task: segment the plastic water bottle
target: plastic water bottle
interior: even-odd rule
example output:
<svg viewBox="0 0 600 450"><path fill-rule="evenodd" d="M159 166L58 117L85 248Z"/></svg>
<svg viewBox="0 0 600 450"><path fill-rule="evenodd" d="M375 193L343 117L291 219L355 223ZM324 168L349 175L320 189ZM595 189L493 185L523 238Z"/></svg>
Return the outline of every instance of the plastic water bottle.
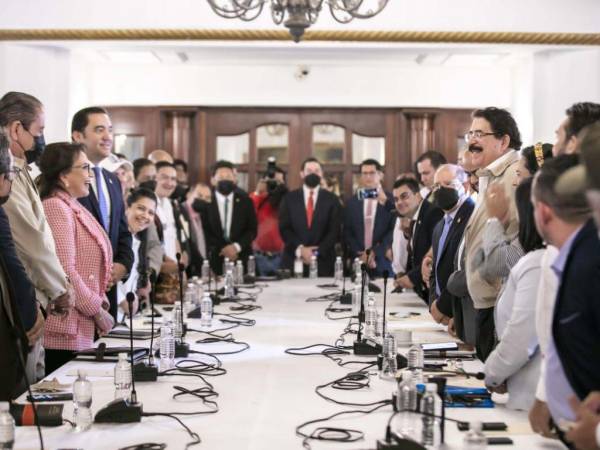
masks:
<svg viewBox="0 0 600 450"><path fill-rule="evenodd" d="M115 365L114 372L115 399L121 398L125 400L129 400L131 391L132 379L132 371L130 362L128 361L126 353L119 353L117 365Z"/></svg>
<svg viewBox="0 0 600 450"><path fill-rule="evenodd" d="M255 258L252 254L248 257L247 268L247 275L250 277L255 277L256 275L256 265Z"/></svg>
<svg viewBox="0 0 600 450"><path fill-rule="evenodd" d="M227 270L225 277L224 292L224 297L229 299L234 297L234 281L233 274L231 270Z"/></svg>
<svg viewBox="0 0 600 450"><path fill-rule="evenodd" d="M297 278L302 278L303 276L303 262L301 258L300 257L296 257L294 263L294 277Z"/></svg>
<svg viewBox="0 0 600 450"><path fill-rule="evenodd" d="M418 384L423 382L424 355L422 347L417 344L413 344L409 349L407 359L407 367L412 373L414 382Z"/></svg>
<svg viewBox="0 0 600 450"><path fill-rule="evenodd" d="M244 269L242 261L238 260L236 264L235 279L235 284L239 286L240 285L244 284Z"/></svg>
<svg viewBox="0 0 600 450"><path fill-rule="evenodd" d="M478 421L470 423L468 432L466 434L463 441L463 450L482 450L487 449L487 439L482 430L482 423Z"/></svg>
<svg viewBox="0 0 600 450"><path fill-rule="evenodd" d="M225 257L223 261L223 274L226 274L229 267L229 258L227 257Z"/></svg>
<svg viewBox="0 0 600 450"><path fill-rule="evenodd" d="M341 285L343 281L343 265L342 258L338 255L336 258L334 270L334 279L335 283Z"/></svg>
<svg viewBox="0 0 600 450"><path fill-rule="evenodd" d="M421 412L423 413L422 420L423 425L422 430L422 441L421 443L429 449L434 449L439 447L441 441L439 416L441 415L441 400L437 394L437 385L433 383L429 383L425 385L426 390L424 395L421 400Z"/></svg>
<svg viewBox="0 0 600 450"><path fill-rule="evenodd" d="M383 314L378 311L376 323L375 333L375 337L377 342L383 344L383 339L385 335L383 328Z"/></svg>
<svg viewBox="0 0 600 450"><path fill-rule="evenodd" d="M183 329L182 312L180 304L176 304L173 309L172 324L172 332L176 343L180 343L183 342Z"/></svg>
<svg viewBox="0 0 600 450"><path fill-rule="evenodd" d="M210 276L210 267L209 262L206 258L203 262L201 270L202 283L204 284L208 284Z"/></svg>
<svg viewBox="0 0 600 450"><path fill-rule="evenodd" d="M201 304L201 327L209 327L212 325L213 309L213 305L212 300L209 293L205 292L202 299Z"/></svg>
<svg viewBox="0 0 600 450"><path fill-rule="evenodd" d="M374 340L376 333L377 315L378 313L376 308L375 301L373 295L369 295L367 305L365 311L365 335L366 337Z"/></svg>
<svg viewBox="0 0 600 450"><path fill-rule="evenodd" d="M356 278L358 278L362 273L361 266L361 262L359 258L355 258L353 264L353 270Z"/></svg>
<svg viewBox="0 0 600 450"><path fill-rule="evenodd" d="M393 335L386 333L383 339L382 346L382 354L383 358L382 363L382 369L380 375L381 379L395 379L396 374L397 370L397 361L396 357L397 353L397 348L396 341Z"/></svg>
<svg viewBox="0 0 600 450"><path fill-rule="evenodd" d="M92 384L87 378L85 370L78 370L78 378L73 384L73 400L74 404L73 421L75 424L75 431L79 432L87 430L91 427L92 421L91 405L92 403Z"/></svg>
<svg viewBox="0 0 600 450"><path fill-rule="evenodd" d="M197 303L196 296L196 284L190 281L187 285L184 296L184 308L186 312L190 312Z"/></svg>
<svg viewBox="0 0 600 450"><path fill-rule="evenodd" d="M318 275L318 266L317 259L316 255L312 255L311 257L309 269L309 278L312 279L317 279Z"/></svg>
<svg viewBox="0 0 600 450"><path fill-rule="evenodd" d="M165 322L162 326L160 330L161 334L160 341L160 370L162 371L170 369L174 366L175 350L175 340L173 334L172 328L170 322Z"/></svg>
<svg viewBox="0 0 600 450"><path fill-rule="evenodd" d="M361 282L360 278L357 278L352 291L352 315L357 317L360 311L361 299Z"/></svg>
<svg viewBox="0 0 600 450"><path fill-rule="evenodd" d="M13 448L15 439L15 422L12 416L9 411L9 402L0 402L0 449L6 449L8 450Z"/></svg>
<svg viewBox="0 0 600 450"><path fill-rule="evenodd" d="M416 440L417 412L416 414L418 398L416 386L413 379L413 375L411 371L405 370L402 374L402 380L398 388L397 402L398 418L396 422L396 432L403 437Z"/></svg>

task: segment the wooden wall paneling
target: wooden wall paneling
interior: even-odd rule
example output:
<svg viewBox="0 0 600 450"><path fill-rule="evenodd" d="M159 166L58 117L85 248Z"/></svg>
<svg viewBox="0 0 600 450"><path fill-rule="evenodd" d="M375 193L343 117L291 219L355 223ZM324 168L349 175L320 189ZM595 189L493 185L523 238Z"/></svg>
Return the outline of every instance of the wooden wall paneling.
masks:
<svg viewBox="0 0 600 450"><path fill-rule="evenodd" d="M195 151L193 151L189 154L188 165L188 174L191 183L204 182L210 185L210 177L208 173L208 166L207 161L208 157L207 152L207 115L205 111L199 110L195 115L193 120L194 124Z"/></svg>
<svg viewBox="0 0 600 450"><path fill-rule="evenodd" d="M451 110L440 110L436 118L435 129L437 147L436 149L445 155L449 162L455 163L457 161L458 145L459 140L470 127L472 110L468 109L453 109Z"/></svg>

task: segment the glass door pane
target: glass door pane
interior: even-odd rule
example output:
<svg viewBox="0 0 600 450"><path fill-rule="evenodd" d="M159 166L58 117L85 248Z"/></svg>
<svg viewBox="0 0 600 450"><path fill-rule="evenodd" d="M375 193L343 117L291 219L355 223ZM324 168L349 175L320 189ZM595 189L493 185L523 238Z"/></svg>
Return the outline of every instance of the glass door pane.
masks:
<svg viewBox="0 0 600 450"><path fill-rule="evenodd" d="M385 165L385 138L381 137L367 137L352 133L352 160L353 164L359 164L366 159L376 159L381 165Z"/></svg>
<svg viewBox="0 0 600 450"><path fill-rule="evenodd" d="M257 127L256 132L257 163L267 163L269 157L275 157L277 164L287 164L289 161L289 127L285 124L270 124Z"/></svg>
<svg viewBox="0 0 600 450"><path fill-rule="evenodd" d="M250 134L247 132L239 135L229 136L217 136L216 149L216 160L227 160L235 164L246 164L249 160L250 138Z"/></svg>
<svg viewBox="0 0 600 450"><path fill-rule="evenodd" d="M312 126L312 142L313 154L322 164L339 163L343 163L344 159L345 141L345 129L336 125L326 124L318 124Z"/></svg>

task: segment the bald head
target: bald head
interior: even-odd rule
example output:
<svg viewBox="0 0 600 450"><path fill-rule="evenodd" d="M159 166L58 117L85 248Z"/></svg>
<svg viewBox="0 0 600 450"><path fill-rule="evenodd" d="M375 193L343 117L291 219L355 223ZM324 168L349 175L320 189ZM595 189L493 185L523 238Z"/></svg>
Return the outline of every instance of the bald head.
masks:
<svg viewBox="0 0 600 450"><path fill-rule="evenodd" d="M173 157L166 151L161 149L157 149L157 150L152 151L148 157L149 160L155 164L159 162L164 161L168 162L172 164L173 162Z"/></svg>
<svg viewBox="0 0 600 450"><path fill-rule="evenodd" d="M438 168L435 174L434 179L435 184L443 185L448 186L452 185L455 180L460 184L464 184L467 180L467 175L465 171L461 166L453 164L444 164Z"/></svg>

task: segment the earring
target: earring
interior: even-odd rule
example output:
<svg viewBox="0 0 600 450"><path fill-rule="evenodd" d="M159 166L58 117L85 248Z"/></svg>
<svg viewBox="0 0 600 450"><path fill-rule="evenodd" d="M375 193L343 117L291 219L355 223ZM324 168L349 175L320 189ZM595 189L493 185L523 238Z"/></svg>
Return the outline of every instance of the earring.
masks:
<svg viewBox="0 0 600 450"><path fill-rule="evenodd" d="M65 186L68 190L69 186L69 183L67 182L65 184Z"/></svg>

